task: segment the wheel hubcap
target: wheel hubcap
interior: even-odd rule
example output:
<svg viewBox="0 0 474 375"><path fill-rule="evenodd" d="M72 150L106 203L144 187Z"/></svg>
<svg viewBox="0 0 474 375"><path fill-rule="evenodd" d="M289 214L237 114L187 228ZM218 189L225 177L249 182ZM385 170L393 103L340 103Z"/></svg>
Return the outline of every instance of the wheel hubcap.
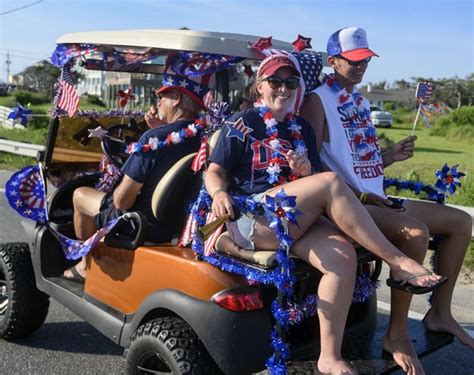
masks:
<svg viewBox="0 0 474 375"><path fill-rule="evenodd" d="M144 375L151 374L171 374L172 372L166 363L166 361L156 352L147 352L142 355L137 364L137 369L136 374Z"/></svg>
<svg viewBox="0 0 474 375"><path fill-rule="evenodd" d="M8 302L7 287L6 282L3 277L3 275L0 275L0 316L4 315L6 311L8 306Z"/></svg>

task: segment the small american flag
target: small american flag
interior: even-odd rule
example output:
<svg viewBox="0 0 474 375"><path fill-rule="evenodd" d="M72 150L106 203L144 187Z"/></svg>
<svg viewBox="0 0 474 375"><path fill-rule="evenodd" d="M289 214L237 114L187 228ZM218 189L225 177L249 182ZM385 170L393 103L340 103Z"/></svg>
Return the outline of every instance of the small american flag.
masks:
<svg viewBox="0 0 474 375"><path fill-rule="evenodd" d="M205 163L207 159L207 137L205 137L201 140L201 144L199 149L193 160L191 165L191 169L195 172L198 172L202 168Z"/></svg>
<svg viewBox="0 0 474 375"><path fill-rule="evenodd" d="M205 241L204 246L204 254L205 256L209 256L215 253L215 245L219 237L222 232L225 223L221 224L218 229L212 233L210 237ZM216 220L216 216L211 212L208 212L206 220L206 224L208 224Z"/></svg>
<svg viewBox="0 0 474 375"><path fill-rule="evenodd" d="M432 84L428 82L418 82L415 95L416 95L416 98L421 99L429 98L431 96L432 92Z"/></svg>
<svg viewBox="0 0 474 375"><path fill-rule="evenodd" d="M60 91L61 93L56 106L62 109L68 113L69 117L73 117L77 111L79 106L79 98L76 91L74 87L72 78L66 66L65 68L64 66L60 83Z"/></svg>

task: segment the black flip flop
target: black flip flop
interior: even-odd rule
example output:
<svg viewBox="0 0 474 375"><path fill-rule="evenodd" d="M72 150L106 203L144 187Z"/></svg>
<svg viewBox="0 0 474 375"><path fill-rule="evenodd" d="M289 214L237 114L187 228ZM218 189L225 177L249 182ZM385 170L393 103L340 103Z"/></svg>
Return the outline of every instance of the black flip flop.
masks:
<svg viewBox="0 0 474 375"><path fill-rule="evenodd" d="M73 281L79 283L83 283L85 282L85 278L81 275L80 275L75 266L74 266L69 269L71 272L73 276L72 277L68 277L63 274L61 277L62 278L69 281Z"/></svg>
<svg viewBox="0 0 474 375"><path fill-rule="evenodd" d="M419 274L412 275L402 280L398 281L391 277L386 280L387 285L392 288L404 291L409 293L416 294L423 294L428 293L436 289L448 281L447 277L442 277L437 283L430 286L415 286L407 282L418 277L427 276L433 273L423 273Z"/></svg>

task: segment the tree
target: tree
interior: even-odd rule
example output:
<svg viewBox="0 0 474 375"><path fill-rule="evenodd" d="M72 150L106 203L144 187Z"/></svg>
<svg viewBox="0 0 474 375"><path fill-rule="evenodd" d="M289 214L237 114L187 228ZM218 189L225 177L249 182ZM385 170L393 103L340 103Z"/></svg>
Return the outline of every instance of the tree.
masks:
<svg viewBox="0 0 474 375"><path fill-rule="evenodd" d="M23 84L25 88L46 94L49 97L53 97L55 92L54 87L60 74L60 70L45 60L43 60L36 64L27 68L22 72L24 79Z"/></svg>

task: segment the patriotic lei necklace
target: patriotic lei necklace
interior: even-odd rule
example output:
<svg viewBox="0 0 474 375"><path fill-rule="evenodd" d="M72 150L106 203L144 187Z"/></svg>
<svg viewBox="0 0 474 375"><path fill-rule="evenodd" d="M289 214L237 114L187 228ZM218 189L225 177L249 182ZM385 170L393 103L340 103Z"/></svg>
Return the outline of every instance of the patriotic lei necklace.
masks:
<svg viewBox="0 0 474 375"><path fill-rule="evenodd" d="M266 132L268 143L275 151L271 151L271 157L266 171L269 176L267 180L271 184L278 185L298 179L299 175L291 174L288 177L280 176L281 170L281 165L287 164L286 160L282 155L286 155L286 151L282 148L278 135L278 123L271 113L268 107L267 107L260 102L255 103L255 105L259 110L259 114L266 126ZM303 154L307 152L307 149L301 133L301 127L296 120L296 116L292 113L287 114L287 123L293 145L296 153Z"/></svg>
<svg viewBox="0 0 474 375"><path fill-rule="evenodd" d="M346 89L341 86L337 81L334 74L328 74L325 82L332 91L338 96L339 102L346 115L350 120L349 124L352 129L356 128L361 125L368 128L372 123L370 117L370 108L364 104L363 96L358 92L355 89L352 94L349 94Z"/></svg>
<svg viewBox="0 0 474 375"><path fill-rule="evenodd" d="M192 138L199 135L206 127L206 122L204 117L201 116L191 124L177 132L168 133L164 139L160 140L156 137L150 137L147 143L134 142L129 144L126 149L126 154L133 154L137 153L153 151L158 150L178 144L183 142L185 139Z"/></svg>

